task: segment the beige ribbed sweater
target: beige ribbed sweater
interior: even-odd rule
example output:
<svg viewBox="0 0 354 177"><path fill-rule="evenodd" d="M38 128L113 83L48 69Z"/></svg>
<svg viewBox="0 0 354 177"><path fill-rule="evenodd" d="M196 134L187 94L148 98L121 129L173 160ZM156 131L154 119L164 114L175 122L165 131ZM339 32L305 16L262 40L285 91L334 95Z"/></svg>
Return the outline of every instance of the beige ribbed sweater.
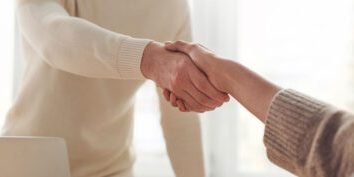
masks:
<svg viewBox="0 0 354 177"><path fill-rule="evenodd" d="M292 90L283 90L276 95L269 110L264 139L269 159L274 163L300 177L349 177L354 174L354 115L344 111L335 108L327 104L314 99Z"/></svg>
<svg viewBox="0 0 354 177"><path fill-rule="evenodd" d="M143 84L144 80L140 70L140 63L143 51L150 39L160 41L179 40L191 40L191 32L187 0L17 0L17 17L20 30L23 56L27 64L20 92L8 115L1 135L10 136L44 136L61 137L65 139L68 147L72 177L128 177L135 157L132 145L133 113L135 91ZM161 123L170 159L177 177L204 177L202 150L199 121L195 113L182 113L172 107L160 98L161 116Z"/></svg>

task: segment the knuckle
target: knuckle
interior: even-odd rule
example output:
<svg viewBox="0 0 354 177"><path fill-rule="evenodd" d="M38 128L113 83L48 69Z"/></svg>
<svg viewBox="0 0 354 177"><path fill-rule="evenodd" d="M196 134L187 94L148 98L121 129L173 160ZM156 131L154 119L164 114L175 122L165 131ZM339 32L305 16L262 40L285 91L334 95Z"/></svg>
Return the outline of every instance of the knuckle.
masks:
<svg viewBox="0 0 354 177"><path fill-rule="evenodd" d="M181 112L184 112L184 108L181 106L178 107Z"/></svg>
<svg viewBox="0 0 354 177"><path fill-rule="evenodd" d="M191 52L197 49L198 47L198 45L196 44L190 44L189 46L188 44L187 51L190 52Z"/></svg>
<svg viewBox="0 0 354 177"><path fill-rule="evenodd" d="M176 41L175 44L179 46L182 46L186 43L184 41L180 40Z"/></svg>

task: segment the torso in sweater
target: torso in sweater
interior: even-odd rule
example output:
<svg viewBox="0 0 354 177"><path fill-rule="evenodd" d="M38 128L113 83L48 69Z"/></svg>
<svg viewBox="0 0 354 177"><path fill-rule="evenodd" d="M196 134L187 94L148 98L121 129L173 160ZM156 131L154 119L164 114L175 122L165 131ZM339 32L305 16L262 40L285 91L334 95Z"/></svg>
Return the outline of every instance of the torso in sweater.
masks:
<svg viewBox="0 0 354 177"><path fill-rule="evenodd" d="M144 81L136 80L93 78L78 75L53 68L41 58L42 56L36 52L30 42L23 38L22 43L23 56L27 63L26 69L20 92L13 106L8 115L2 134L10 136L49 136L65 138L68 146L72 173L73 177L106 176L116 174L131 168L133 161L131 149L133 105L135 92ZM75 0L62 2L68 12L81 18L94 23L108 30L138 38L146 38L160 41L175 40L178 32L182 27L186 3L180 0L98 0ZM67 48L69 53L76 48ZM64 36L55 36L59 38Z"/></svg>

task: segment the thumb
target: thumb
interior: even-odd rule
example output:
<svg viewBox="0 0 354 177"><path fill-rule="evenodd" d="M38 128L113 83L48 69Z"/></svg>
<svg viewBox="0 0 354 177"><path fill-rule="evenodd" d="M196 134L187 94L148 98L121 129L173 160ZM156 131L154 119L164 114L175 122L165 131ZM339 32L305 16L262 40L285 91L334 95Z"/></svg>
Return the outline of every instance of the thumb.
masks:
<svg viewBox="0 0 354 177"><path fill-rule="evenodd" d="M167 42L165 43L165 47L167 50L176 51L182 52L186 54L189 54L190 50L189 49L189 44L187 42L181 41L176 41L178 42L170 43L172 42Z"/></svg>
<svg viewBox="0 0 354 177"><path fill-rule="evenodd" d="M165 43L165 49L169 50L170 51L177 51L176 47L173 42L169 41L168 41L166 42Z"/></svg>

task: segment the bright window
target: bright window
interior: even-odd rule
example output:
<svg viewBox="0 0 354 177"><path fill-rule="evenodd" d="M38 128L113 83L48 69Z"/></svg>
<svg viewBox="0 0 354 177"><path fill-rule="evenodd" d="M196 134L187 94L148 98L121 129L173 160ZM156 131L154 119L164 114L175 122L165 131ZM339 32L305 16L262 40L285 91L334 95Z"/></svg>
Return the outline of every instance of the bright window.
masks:
<svg viewBox="0 0 354 177"><path fill-rule="evenodd" d="M4 118L10 106L12 100L13 92L13 76L14 42L14 20L13 1L0 1L0 126L2 126Z"/></svg>
<svg viewBox="0 0 354 177"><path fill-rule="evenodd" d="M286 88L293 88L330 103L354 111L353 100L352 75L354 68L351 63L353 58L352 47L352 0L335 1L331 0L248 0L238 0L237 13L237 48L239 61ZM275 168L266 161L264 151L259 148L262 144L262 134L263 130L250 114L241 108L238 119L238 168L241 173L278 173L283 170Z"/></svg>

